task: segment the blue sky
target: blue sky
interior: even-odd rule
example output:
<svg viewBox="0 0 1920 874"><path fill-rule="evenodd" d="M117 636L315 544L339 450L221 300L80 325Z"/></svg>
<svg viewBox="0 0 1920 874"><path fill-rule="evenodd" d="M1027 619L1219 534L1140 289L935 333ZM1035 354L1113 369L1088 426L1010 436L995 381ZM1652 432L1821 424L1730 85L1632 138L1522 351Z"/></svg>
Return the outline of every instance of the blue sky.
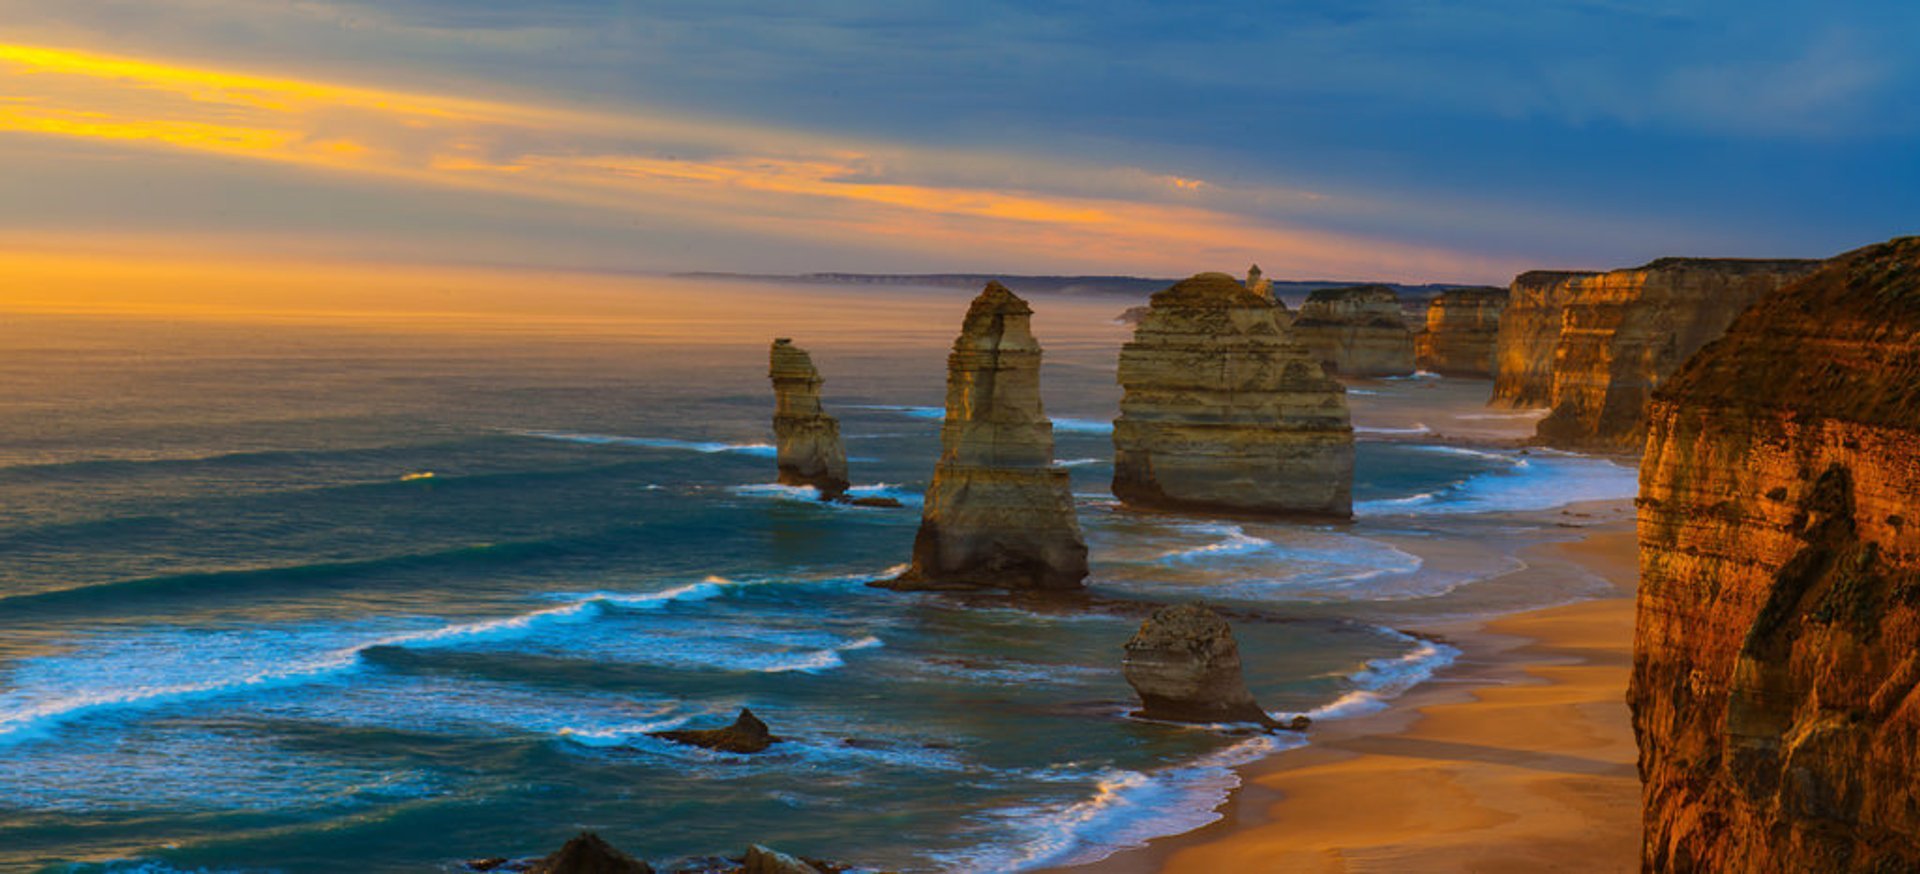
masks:
<svg viewBox="0 0 1920 874"><path fill-rule="evenodd" d="M301 143L347 141L370 148L351 161L200 148L182 137L98 133L36 117L1 121L0 231L53 238L168 234L308 247L338 254L628 269L1085 271L1172 274L1262 262L1272 274L1501 282L1524 267L1616 267L1664 255L1819 256L1920 229L1920 3L1403 2L1145 3L718 2L346 0L0 0L0 43L441 98L567 110L568 117L442 131L434 143L325 105L267 123ZM68 115L201 124L261 110L257 102L153 101L159 87L48 67L30 59L0 71L32 107L60 106Z"/></svg>

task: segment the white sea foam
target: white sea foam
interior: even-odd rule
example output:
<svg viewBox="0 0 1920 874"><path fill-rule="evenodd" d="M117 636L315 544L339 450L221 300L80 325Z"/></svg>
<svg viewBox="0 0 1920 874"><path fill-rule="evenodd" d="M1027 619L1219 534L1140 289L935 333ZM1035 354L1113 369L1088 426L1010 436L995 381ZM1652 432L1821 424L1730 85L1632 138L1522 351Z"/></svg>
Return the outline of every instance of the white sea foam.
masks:
<svg viewBox="0 0 1920 874"><path fill-rule="evenodd" d="M1009 807L989 812L984 818L1003 824L1016 838L962 854L946 854L933 859L941 869L972 872L1008 872L1091 863L1159 837L1187 832L1221 819L1216 810L1241 783L1234 769L1280 750L1304 745L1304 738L1261 735L1183 765L1153 771L1109 770L1096 775L1092 793L1084 799L1056 804ZM1089 779L1070 774L1068 779Z"/></svg>
<svg viewBox="0 0 1920 874"><path fill-rule="evenodd" d="M715 576L656 592L593 592L563 595L564 603L500 618L446 624L413 630L376 633L346 629L207 631L160 629L103 642L99 648L18 663L12 678L13 688L0 695L0 745L35 737L59 722L104 711L157 706L206 697L254 692L303 684L359 668L363 654L378 647L423 648L476 645L523 637L549 625L592 621L603 606L641 611L716 597L736 583ZM775 673L824 671L844 665L844 652L882 645L880 639L869 636L818 647L770 653L739 652L710 654L705 661L721 668ZM882 574L831 578L815 582L852 585L886 577Z"/></svg>
<svg viewBox="0 0 1920 874"><path fill-rule="evenodd" d="M1194 532L1223 536L1221 540L1195 547L1171 550L1159 556L1161 561L1176 562L1192 562L1227 556L1245 555L1262 551L1274 547L1273 541L1249 535L1238 525L1202 525L1190 527Z"/></svg>
<svg viewBox="0 0 1920 874"><path fill-rule="evenodd" d="M1538 511L1586 501L1628 499L1638 493L1638 471L1610 460L1534 449L1529 458L1503 457L1511 463L1505 468L1477 474L1447 488L1407 497L1356 502L1355 513L1359 516L1422 515ZM1450 447L1446 451L1479 452Z"/></svg>
<svg viewBox="0 0 1920 874"><path fill-rule="evenodd" d="M1415 423L1411 428L1401 428L1378 426L1354 426L1353 430L1357 434L1395 435L1420 435L1433 433L1431 428L1423 423Z"/></svg>
<svg viewBox="0 0 1920 874"><path fill-rule="evenodd" d="M824 502L820 500L817 490L809 486L796 486L770 483L733 486L729 489L736 494L812 504L835 509L868 509L842 502ZM924 492L894 483L877 483L851 486L845 494L855 498L883 497L894 499L905 505L918 506L924 502Z"/></svg>
<svg viewBox="0 0 1920 874"><path fill-rule="evenodd" d="M1426 380L1438 379L1442 378L1440 374L1431 371L1423 370L1418 370L1414 373L1409 375L1392 376L1382 377L1381 379L1389 381Z"/></svg>
<svg viewBox="0 0 1920 874"><path fill-rule="evenodd" d="M1066 467L1075 467L1103 463L1107 459L1095 458L1078 458L1076 459L1056 459L1054 463L1059 466Z"/></svg>
<svg viewBox="0 0 1920 874"><path fill-rule="evenodd" d="M638 437L549 431L518 431L516 435L533 438L596 445L620 445L696 452L706 454L731 453L773 458L778 453L775 446L764 443L735 443L704 441L691 441L667 438Z"/></svg>
<svg viewBox="0 0 1920 874"><path fill-rule="evenodd" d="M1435 673L1453 662L1461 652L1452 646L1411 636L1391 629L1381 628L1381 632L1410 644L1414 648L1399 657L1370 660L1364 668L1350 677L1351 689L1334 701L1303 714L1317 721L1354 717L1385 709L1390 701L1430 678ZM1299 714L1273 714L1276 719L1286 721Z"/></svg>

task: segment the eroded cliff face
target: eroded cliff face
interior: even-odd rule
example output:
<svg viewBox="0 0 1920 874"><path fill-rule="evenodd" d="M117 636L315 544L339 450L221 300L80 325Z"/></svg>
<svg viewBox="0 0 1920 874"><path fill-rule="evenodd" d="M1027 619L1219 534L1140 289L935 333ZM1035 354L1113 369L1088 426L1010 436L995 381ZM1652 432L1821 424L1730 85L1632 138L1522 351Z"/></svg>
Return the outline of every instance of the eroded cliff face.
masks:
<svg viewBox="0 0 1920 874"><path fill-rule="evenodd" d="M1509 295L1508 289L1490 288L1451 289L1438 295L1427 305L1425 330L1416 335L1416 364L1419 369L1450 376L1485 378L1492 376L1495 370L1495 349L1501 317Z"/></svg>
<svg viewBox="0 0 1920 874"><path fill-rule="evenodd" d="M1188 511L1350 517L1354 447L1344 386L1326 376L1314 356L1290 337L1272 297L1249 290L1223 273L1198 274L1156 294L1120 355L1118 378L1124 390L1120 417L1114 422L1114 494L1130 506Z"/></svg>
<svg viewBox="0 0 1920 874"><path fill-rule="evenodd" d="M849 485L846 455L837 420L823 411L820 400L822 380L809 355L786 338L775 339L771 347L769 373L776 395L776 410L773 423L776 440L778 480L783 485L814 486L823 499L836 499L844 494Z"/></svg>
<svg viewBox="0 0 1920 874"><path fill-rule="evenodd" d="M1408 327L1397 295L1389 286L1367 285L1317 290L1310 295L1291 324L1294 337L1317 355L1327 370L1350 376L1391 376L1412 374L1415 367L1413 334Z"/></svg>
<svg viewBox="0 0 1920 874"><path fill-rule="evenodd" d="M1641 573L1631 695L1645 788L1645 867L1655 871L1920 871L1920 609L1920 238L1907 238L1851 253L1753 307L1654 394L1641 477Z"/></svg>
<svg viewBox="0 0 1920 874"><path fill-rule="evenodd" d="M1645 434L1645 408L1650 393L1691 355L1724 332L1731 321L1755 301L1819 267L1819 261L1666 258L1636 268L1600 273L1527 273L1515 280L1499 331L1493 406L1550 407L1552 411L1538 426L1540 443L1569 449L1628 450L1640 448Z"/></svg>
<svg viewBox="0 0 1920 874"><path fill-rule="evenodd" d="M942 453L926 497L909 572L888 584L898 588L946 588L1071 589L1081 587L1087 572L1087 551L1077 522L1067 471L1054 465L1052 427L1044 412L1039 391L1041 348L1030 331L1030 306L998 282L991 282L971 305L950 356Z"/></svg>

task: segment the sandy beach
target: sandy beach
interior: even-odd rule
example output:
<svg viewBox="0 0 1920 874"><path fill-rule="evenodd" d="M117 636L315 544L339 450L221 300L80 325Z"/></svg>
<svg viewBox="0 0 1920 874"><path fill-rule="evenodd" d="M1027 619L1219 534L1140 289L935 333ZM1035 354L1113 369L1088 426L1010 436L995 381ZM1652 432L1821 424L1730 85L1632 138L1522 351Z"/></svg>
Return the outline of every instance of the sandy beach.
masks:
<svg viewBox="0 0 1920 874"><path fill-rule="evenodd" d="M1596 599L1484 621L1409 629L1445 638L1462 651L1454 664L1380 713L1317 724L1309 746L1246 767L1243 782L1214 825L1071 870L1107 874L1242 872L1566 871L1625 872L1638 870L1639 798L1635 747L1624 697L1630 668L1636 559L1631 509L1620 503L1585 507L1596 520L1579 540L1534 546L1521 553L1528 566L1508 578L1590 572L1612 583L1612 593Z"/></svg>

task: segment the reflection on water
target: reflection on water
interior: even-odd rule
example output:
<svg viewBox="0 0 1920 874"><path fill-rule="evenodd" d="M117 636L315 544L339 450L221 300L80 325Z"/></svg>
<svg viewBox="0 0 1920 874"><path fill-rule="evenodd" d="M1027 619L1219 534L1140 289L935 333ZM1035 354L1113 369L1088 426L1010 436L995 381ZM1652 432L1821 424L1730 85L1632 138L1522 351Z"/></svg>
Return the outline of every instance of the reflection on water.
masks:
<svg viewBox="0 0 1920 874"><path fill-rule="evenodd" d="M494 288L465 316L446 298L429 325L413 298L351 318L18 316L0 360L0 780L0 867L129 859L177 868L416 871L459 857L544 852L584 825L645 856L712 853L752 842L908 870L1000 870L1083 859L1210 820L1239 763L1295 742L1132 722L1117 657L1146 607L1037 612L1004 599L903 595L865 587L906 559L937 446L945 355L968 295L951 290L780 288L608 279L519 308ZM1126 512L1107 493L1120 299L1037 298L1035 329L1048 350L1044 389L1095 559L1093 590L1115 604L1205 597L1231 606L1255 693L1274 710L1334 716L1375 706L1443 664L1451 651L1391 630L1411 618L1484 609L1479 582L1513 569L1512 549L1548 533L1495 513L1617 491L1632 471L1573 456L1402 443L1362 443L1352 525L1274 524ZM900 511L821 504L771 482L765 344L786 335L811 350L855 455L855 492L908 502ZM1378 429L1471 422L1473 385L1446 380L1375 384L1353 397L1357 421ZM722 721L749 705L789 741L762 757L731 756L662 743L649 732ZM1572 591L1523 593L1536 604Z"/></svg>

